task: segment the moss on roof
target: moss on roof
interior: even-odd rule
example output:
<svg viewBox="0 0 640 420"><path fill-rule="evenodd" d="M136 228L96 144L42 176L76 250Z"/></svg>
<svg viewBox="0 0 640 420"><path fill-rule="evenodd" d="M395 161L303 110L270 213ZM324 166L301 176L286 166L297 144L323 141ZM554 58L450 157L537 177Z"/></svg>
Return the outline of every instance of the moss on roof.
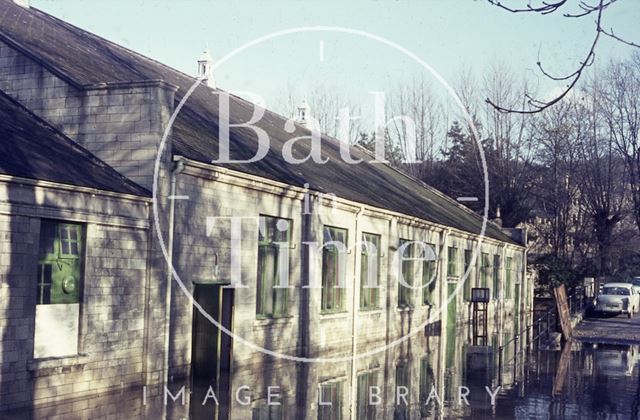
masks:
<svg viewBox="0 0 640 420"><path fill-rule="evenodd" d="M325 164L318 164L310 160L301 164L289 164L282 158L283 144L294 137L308 135L308 131L298 126L293 134L284 130L285 118L267 110L257 125L268 133L270 140L270 150L265 158L250 164L237 163L220 165L228 168L296 186L303 186L307 182L312 190L334 194L339 197L376 207L390 210L475 234L480 234L483 218L431 187L387 165L373 162L368 154L356 147L350 147L352 157L363 159L363 164L349 165L341 159L337 140L324 136L322 155L330 160ZM160 79L177 86L176 101L180 101L195 79L163 64L76 27L34 8L25 9L16 5L10 0L0 0L0 38L29 54L49 70L77 86L105 83L138 81ZM219 121L218 103L220 91L202 85L197 87L176 119L173 129L173 153L208 164L217 157ZM232 159L251 158L257 149L257 139L254 131L246 128L232 128L230 134ZM230 123L248 122L256 106L232 94L230 102ZM487 223L486 235L497 240L516 243L493 223ZM295 156L305 156L309 150L309 142L298 142L294 150Z"/></svg>

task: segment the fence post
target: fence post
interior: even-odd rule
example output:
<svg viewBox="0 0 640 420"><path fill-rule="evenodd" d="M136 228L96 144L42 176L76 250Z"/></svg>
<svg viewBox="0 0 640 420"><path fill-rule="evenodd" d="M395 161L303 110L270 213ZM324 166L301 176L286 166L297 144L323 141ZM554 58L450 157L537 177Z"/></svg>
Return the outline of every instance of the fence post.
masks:
<svg viewBox="0 0 640 420"><path fill-rule="evenodd" d="M573 304L572 306L573 298L573 294L569 296L568 301L569 311L569 315L572 316L573 314Z"/></svg>

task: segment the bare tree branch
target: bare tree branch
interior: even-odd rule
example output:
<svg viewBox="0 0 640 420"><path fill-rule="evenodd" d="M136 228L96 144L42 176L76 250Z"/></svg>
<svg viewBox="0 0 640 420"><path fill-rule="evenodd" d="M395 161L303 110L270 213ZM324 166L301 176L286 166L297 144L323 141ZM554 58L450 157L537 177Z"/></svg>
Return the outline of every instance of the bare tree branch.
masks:
<svg viewBox="0 0 640 420"><path fill-rule="evenodd" d="M581 61L577 70L566 76L553 76L544 69L540 61L537 62L538 67L545 76L553 80L559 81L570 80L570 82L560 94L551 100L542 100L534 98L525 93L526 101L530 108L515 109L503 106L487 98L486 102L499 112L507 112L523 114L534 114L542 111L554 105L563 99L573 89L580 79L585 69L591 66L594 60L596 47L600 39L602 14L607 5L611 4L615 0L611 0L606 4L604 0L600 0L598 6L590 6L584 5L582 6L592 8L597 11L596 28L596 33L585 59ZM546 13L554 12L566 2L557 2L544 5L549 6L554 6L553 10ZM495 4L492 0L488 0L490 3Z"/></svg>
<svg viewBox="0 0 640 420"><path fill-rule="evenodd" d="M617 36L611 28L608 32L602 28L603 11L618 0L600 0L595 6L582 0L578 6L582 12L574 13L564 13L563 16L569 18L578 18L597 13L595 28L596 33L588 52L575 71L567 75L561 76L555 76L545 69L539 59L536 63L541 73L548 78L554 81L570 81L559 95L550 100L540 100L525 93L526 104L529 108L514 109L502 104L498 104L487 97L486 102L499 112L510 112L522 114L534 114L545 110L561 101L576 85L582 76L585 69L591 66L595 59L596 48L602 34L629 46L640 48L640 45ZM506 6L497 0L488 0L489 3L512 13L536 13L546 15L557 11L567 4L566 0L551 2L542 1L540 6L533 6L529 2L526 8L517 9Z"/></svg>
<svg viewBox="0 0 640 420"><path fill-rule="evenodd" d="M535 7L531 6L531 3L528 4L526 8L521 9L513 8L503 5L500 1L494 0L487 0L493 5L499 7L512 13L529 13L531 12L543 14L548 14L552 13L556 11L567 3L567 0L560 0L556 2L551 3L543 2L541 6Z"/></svg>
<svg viewBox="0 0 640 420"><path fill-rule="evenodd" d="M580 9L582 9L582 13L571 14L573 13L566 13L562 15L565 17L580 18L588 15L592 13L596 12L600 9L600 5L592 6L583 1L581 1L579 5ZM602 9L606 8L618 0L610 0L610 1L602 5Z"/></svg>
<svg viewBox="0 0 640 420"><path fill-rule="evenodd" d="M611 28L608 32L605 30L601 28L600 31L607 36L608 36L622 43L633 47L640 48L640 44L637 44L633 42L628 41L614 34L613 28Z"/></svg>

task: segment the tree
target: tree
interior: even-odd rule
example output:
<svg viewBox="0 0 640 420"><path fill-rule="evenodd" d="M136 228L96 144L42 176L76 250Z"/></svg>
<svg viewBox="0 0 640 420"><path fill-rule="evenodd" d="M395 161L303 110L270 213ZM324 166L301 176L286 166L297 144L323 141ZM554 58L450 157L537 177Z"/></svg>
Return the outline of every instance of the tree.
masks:
<svg viewBox="0 0 640 420"><path fill-rule="evenodd" d="M341 90L337 88L324 85L317 85L310 88L308 94L302 94L292 83L288 83L285 96L278 101L275 108L279 112L289 118L295 118L297 107L300 106L303 100L308 101L311 117L317 122L322 133L334 138L341 137L339 120L341 108L348 108L350 117L360 117L360 107L356 105L344 94L340 94ZM350 144L358 141L362 128L362 123L360 118L354 118L349 121L348 131L346 134L347 140Z"/></svg>
<svg viewBox="0 0 640 420"><path fill-rule="evenodd" d="M574 120L572 116L573 108L571 104L564 102L538 116L533 123L536 146L536 159L540 167L537 173L538 177L534 194L538 204L535 212L537 217L533 227L541 239L539 247L544 247L544 252L549 254L555 259L564 261L568 266L574 263L575 237L580 209L576 204L579 193L579 189L576 177L577 161L577 154L574 146L575 142L575 133Z"/></svg>
<svg viewBox="0 0 640 420"><path fill-rule="evenodd" d="M549 100L538 99L527 93L523 96L526 100L525 106L516 108L487 98L486 102L495 109L501 112L532 114L540 112L558 103L570 93L578 84L586 70L594 63L597 48L603 36L610 38L634 48L640 48L640 43L630 41L616 34L613 28L605 29L604 14L615 4L624 3L618 0L597 0L590 4L587 0L579 1L577 10L568 9L572 5L566 0L546 1L548 0L529 1L524 8L509 7L498 0L486 0L491 4L511 13L532 13L546 15L554 14L563 11L564 18L581 19L595 17L595 33L584 59L579 62L575 71L567 75L557 76L551 74L542 64L539 59L536 63L541 73L552 81L567 82L566 86L560 94ZM633 4L633 0L628 0L624 4Z"/></svg>
<svg viewBox="0 0 640 420"><path fill-rule="evenodd" d="M598 105L611 134L615 146L626 166L630 196L633 203L633 210L635 222L640 233L640 96L640 53L635 53L631 59L609 65L602 80L602 91Z"/></svg>
<svg viewBox="0 0 640 420"><path fill-rule="evenodd" d="M576 145L579 157L577 172L581 184L580 197L581 201L589 212L593 222L594 238L597 244L599 257L598 268L601 275L607 275L613 273L612 258L613 237L618 224L622 221L624 213L625 184L619 181L625 179L624 166L615 152L615 147L612 134L608 127L603 122L597 106L600 89L599 83L595 79L584 91L584 99L575 104Z"/></svg>
<svg viewBox="0 0 640 420"><path fill-rule="evenodd" d="M397 168L401 167L403 156L402 152L398 146L391 140L387 130L385 133L384 151L385 149L385 159L388 160L389 164ZM373 155L375 155L376 150L376 138L374 132L370 135L362 131L354 144L361 147L369 152Z"/></svg>
<svg viewBox="0 0 640 420"><path fill-rule="evenodd" d="M423 179L433 171L433 166L442 147L441 141L443 137L442 133L443 127L444 112L441 104L430 84L423 79L414 79L408 84L399 86L389 100L389 107L391 114L395 117L409 118L414 124L407 125L404 119L394 118L390 130L392 141L398 148L402 154L403 160L406 164L405 169L417 178Z"/></svg>

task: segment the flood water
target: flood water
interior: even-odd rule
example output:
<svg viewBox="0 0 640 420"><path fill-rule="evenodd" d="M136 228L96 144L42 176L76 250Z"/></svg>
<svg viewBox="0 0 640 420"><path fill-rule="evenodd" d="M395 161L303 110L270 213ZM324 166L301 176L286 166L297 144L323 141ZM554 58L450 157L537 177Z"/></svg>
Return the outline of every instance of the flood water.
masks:
<svg viewBox="0 0 640 420"><path fill-rule="evenodd" d="M571 350L534 352L523 372L524 376L509 389L501 393L497 400L495 413L483 413L473 412L472 418L565 419L639 419L640 393L640 379L638 366L639 352L638 346L627 346L583 343L574 343Z"/></svg>
<svg viewBox="0 0 640 420"><path fill-rule="evenodd" d="M507 351L501 376L491 347L473 350L467 347L457 365L443 371L443 386L438 386L434 372L421 365L418 374L401 379L396 369L385 369L380 372L393 372L381 384L385 390L402 379L418 398L409 398L408 407L400 407L390 398L367 415L365 411L358 410L363 417L355 418L385 419L459 418L538 419L639 419L640 400L639 353L638 346L620 346L574 342L563 349L534 351L515 357ZM0 414L0 418L50 418L77 419L98 418L123 419L145 418L152 419L214 419L215 405L201 405L200 401L206 393L206 386L197 386L187 393L184 406L179 398L174 402L169 399L168 404L143 402L143 392L126 390L113 394L51 406ZM299 388L286 390L289 403L276 410L261 412L252 407L248 414L232 415L233 419L291 419L318 418L317 413L296 405L298 392L309 391ZM440 406L433 398L428 405L423 404L427 396L424 386L429 382L445 401ZM501 385L493 406L485 387L494 390ZM348 407L343 407L342 417L324 417L338 419L350 419ZM459 399L459 391L466 395L466 401ZM307 401L305 407L313 407L315 403Z"/></svg>

